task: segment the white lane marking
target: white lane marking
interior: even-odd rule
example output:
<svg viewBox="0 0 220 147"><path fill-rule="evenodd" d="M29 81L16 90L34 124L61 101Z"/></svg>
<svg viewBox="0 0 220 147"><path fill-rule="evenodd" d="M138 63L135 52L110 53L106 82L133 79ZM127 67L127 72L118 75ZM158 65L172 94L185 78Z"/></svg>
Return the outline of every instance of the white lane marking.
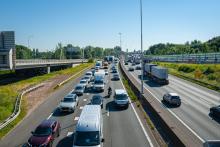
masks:
<svg viewBox="0 0 220 147"><path fill-rule="evenodd" d="M147 139L151 147L155 147L154 146L151 140L144 127L135 109L134 110L133 102L132 104L130 99L129 97L129 102L138 120L138 122L139 122L142 129L145 135L145 136ZM121 82L124 89L126 90L121 79L120 77L120 82Z"/></svg>
<svg viewBox="0 0 220 147"><path fill-rule="evenodd" d="M67 137L72 135L74 133L72 132L68 132L67 135Z"/></svg>
<svg viewBox="0 0 220 147"><path fill-rule="evenodd" d="M87 101L87 99L83 99L83 101Z"/></svg>
<svg viewBox="0 0 220 147"><path fill-rule="evenodd" d="M75 121L79 120L79 117L75 117L74 119Z"/></svg>
<svg viewBox="0 0 220 147"><path fill-rule="evenodd" d="M51 119L50 118L53 114L52 112L48 117L47 119Z"/></svg>
<svg viewBox="0 0 220 147"><path fill-rule="evenodd" d="M86 93L86 95L91 95L88 93Z"/></svg>
<svg viewBox="0 0 220 147"><path fill-rule="evenodd" d="M83 106L81 106L80 109L83 109Z"/></svg>
<svg viewBox="0 0 220 147"><path fill-rule="evenodd" d="M198 134L185 123L172 111L169 109L165 109L168 110L175 118L176 116L176 120L177 119L188 129L197 137L198 137L204 144L205 140L201 138ZM150 90L145 87L147 86L144 86L144 90L145 88L155 99L156 97L156 99L160 104L161 102ZM138 80L140 79L138 79L132 74L131 74L136 80L137 81L140 83L142 83Z"/></svg>
<svg viewBox="0 0 220 147"><path fill-rule="evenodd" d="M110 113L109 112L109 107L108 107L107 112L107 114L108 118Z"/></svg>

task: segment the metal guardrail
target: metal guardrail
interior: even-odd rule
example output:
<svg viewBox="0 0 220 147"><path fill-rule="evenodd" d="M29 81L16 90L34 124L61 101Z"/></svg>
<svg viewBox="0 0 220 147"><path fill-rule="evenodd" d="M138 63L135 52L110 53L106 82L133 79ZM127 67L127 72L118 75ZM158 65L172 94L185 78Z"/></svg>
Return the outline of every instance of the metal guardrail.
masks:
<svg viewBox="0 0 220 147"><path fill-rule="evenodd" d="M21 108L21 101L23 97L23 95L36 89L40 87L44 86L44 84L40 84L24 91L20 94L17 96L15 106L14 105L14 110L12 114L5 120L0 124L0 130L2 129L14 120L15 120L20 113L21 109L20 106Z"/></svg>
<svg viewBox="0 0 220 147"><path fill-rule="evenodd" d="M61 64L66 63L66 64L70 63L81 62L86 62L89 60L85 59L65 59L61 60L53 59L16 59L15 64L17 65L15 66L24 65L34 65L49 64Z"/></svg>
<svg viewBox="0 0 220 147"><path fill-rule="evenodd" d="M198 63L202 64L207 63L215 64L216 63L220 63L220 52L215 52L217 53L208 53L192 54L186 54L170 55L146 55L145 58L147 60L157 61L168 62L179 62L194 63Z"/></svg>

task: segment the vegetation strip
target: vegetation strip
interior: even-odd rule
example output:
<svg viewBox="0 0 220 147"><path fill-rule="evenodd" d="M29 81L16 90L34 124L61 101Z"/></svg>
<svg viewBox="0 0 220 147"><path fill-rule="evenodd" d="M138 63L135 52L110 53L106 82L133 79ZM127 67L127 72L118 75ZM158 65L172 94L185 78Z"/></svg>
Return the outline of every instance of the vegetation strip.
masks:
<svg viewBox="0 0 220 147"><path fill-rule="evenodd" d="M10 113L4 113L4 111L0 111L0 122L3 122L7 117L13 113L14 107L16 101L16 97L20 94L19 93L25 89L27 89L32 86L40 83L46 80L48 80L57 76L58 75L62 74L65 75L69 75L75 73L84 69L85 68L90 67L94 64L92 63L85 63L72 68L71 68L59 71L53 72L49 74L46 74L41 76L35 77L25 80L15 83L7 85L1 86L0 87L0 96L2 99L0 103L0 110L6 110ZM2 138L4 136L22 120L25 116L27 112L27 104L24 98L21 101L21 111L17 118L15 119L5 127L4 128L0 130L0 138ZM7 116L4 114L8 114Z"/></svg>
<svg viewBox="0 0 220 147"><path fill-rule="evenodd" d="M219 91L220 93L220 64L194 64L180 63L176 63L158 62L154 62L157 64L161 66L166 67L169 69L169 73L180 78L187 80L191 82L195 83L213 90Z"/></svg>

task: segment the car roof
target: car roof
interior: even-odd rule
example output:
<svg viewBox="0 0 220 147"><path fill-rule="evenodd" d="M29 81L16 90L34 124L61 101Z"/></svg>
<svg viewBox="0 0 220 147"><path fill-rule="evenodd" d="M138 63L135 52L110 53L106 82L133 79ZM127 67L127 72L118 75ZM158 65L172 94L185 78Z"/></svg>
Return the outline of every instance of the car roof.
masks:
<svg viewBox="0 0 220 147"><path fill-rule="evenodd" d="M122 94L127 94L125 90L123 89L115 89L115 93L119 95Z"/></svg>
<svg viewBox="0 0 220 147"><path fill-rule="evenodd" d="M172 92L167 94L170 94L168 95L175 96L180 96L176 93Z"/></svg>
<svg viewBox="0 0 220 147"><path fill-rule="evenodd" d="M55 123L53 122L57 122L55 120L51 119L46 119L48 120L43 120L39 126L37 127L50 127Z"/></svg>
<svg viewBox="0 0 220 147"><path fill-rule="evenodd" d="M82 79L79 81L88 81L86 79Z"/></svg>
<svg viewBox="0 0 220 147"><path fill-rule="evenodd" d="M85 87L81 84L77 84L76 87Z"/></svg>
<svg viewBox="0 0 220 147"><path fill-rule="evenodd" d="M85 105L83 109L77 124L76 131L99 131L100 129L100 125L101 125L99 120L100 120L101 109L99 105Z"/></svg>

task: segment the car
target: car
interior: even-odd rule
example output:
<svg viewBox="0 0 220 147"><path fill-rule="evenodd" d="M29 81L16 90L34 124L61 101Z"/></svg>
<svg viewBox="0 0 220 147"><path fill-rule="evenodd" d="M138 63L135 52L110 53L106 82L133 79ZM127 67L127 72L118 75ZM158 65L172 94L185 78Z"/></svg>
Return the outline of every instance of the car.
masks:
<svg viewBox="0 0 220 147"><path fill-rule="evenodd" d="M97 94L98 95L94 95L91 100L91 104L94 105L100 105L102 109L103 107L103 97L101 95Z"/></svg>
<svg viewBox="0 0 220 147"><path fill-rule="evenodd" d="M78 95L83 95L83 94L85 90L85 86L84 86L81 84L77 84L73 92L71 93L74 93Z"/></svg>
<svg viewBox="0 0 220 147"><path fill-rule="evenodd" d="M132 66L135 66L137 64L134 62L133 61Z"/></svg>
<svg viewBox="0 0 220 147"><path fill-rule="evenodd" d="M220 105L212 107L210 109L210 115L214 116L212 117L220 118Z"/></svg>
<svg viewBox="0 0 220 147"><path fill-rule="evenodd" d="M117 106L124 107L128 108L129 104L129 98L127 92L123 89L115 89L114 100L114 101L116 105Z"/></svg>
<svg viewBox="0 0 220 147"><path fill-rule="evenodd" d="M88 83L91 81L92 77L90 76L86 76L88 75L85 76L81 79L84 79L88 81Z"/></svg>
<svg viewBox="0 0 220 147"><path fill-rule="evenodd" d="M39 146L46 147L52 147L52 146L54 139L60 135L61 127L59 122L55 120L49 119L42 121L40 125L35 129L36 130L32 132L31 131L32 135L28 140L27 146L31 147L36 146L41 147Z"/></svg>
<svg viewBox="0 0 220 147"><path fill-rule="evenodd" d="M113 80L120 80L119 74L118 73L114 73L116 74L113 74Z"/></svg>
<svg viewBox="0 0 220 147"><path fill-rule="evenodd" d="M111 68L112 70L116 69L116 66L113 65Z"/></svg>
<svg viewBox="0 0 220 147"><path fill-rule="evenodd" d="M117 69L113 69L112 72L113 73L118 73Z"/></svg>
<svg viewBox="0 0 220 147"><path fill-rule="evenodd" d="M65 96L63 100L62 99L59 105L59 108L61 112L74 112L78 104L79 100L78 101L78 96L75 94L69 94Z"/></svg>
<svg viewBox="0 0 220 147"><path fill-rule="evenodd" d="M87 71L89 72L86 72L85 76L91 77L89 78L91 79L93 75L92 71Z"/></svg>
<svg viewBox="0 0 220 147"><path fill-rule="evenodd" d="M108 70L105 70L105 75L108 75Z"/></svg>
<svg viewBox="0 0 220 147"><path fill-rule="evenodd" d="M129 67L129 71L134 71L134 68L133 67Z"/></svg>
<svg viewBox="0 0 220 147"><path fill-rule="evenodd" d="M136 66L135 70L136 69L137 70L141 70L141 66L140 65Z"/></svg>
<svg viewBox="0 0 220 147"><path fill-rule="evenodd" d="M88 80L84 79L83 79L81 81L80 79L80 84L84 86L85 86L86 89L89 83L88 82Z"/></svg>
<svg viewBox="0 0 220 147"><path fill-rule="evenodd" d="M164 93L163 100L163 101L168 103L172 105L175 105L180 106L181 104L181 100L178 94L176 93L166 93L165 95Z"/></svg>

